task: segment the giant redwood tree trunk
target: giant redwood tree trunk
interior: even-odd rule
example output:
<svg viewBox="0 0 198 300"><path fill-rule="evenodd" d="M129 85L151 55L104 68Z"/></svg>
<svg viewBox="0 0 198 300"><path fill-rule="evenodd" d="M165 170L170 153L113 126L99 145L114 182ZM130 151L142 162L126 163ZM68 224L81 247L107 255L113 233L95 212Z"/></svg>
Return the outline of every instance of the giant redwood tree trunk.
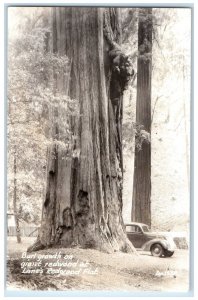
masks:
<svg viewBox="0 0 198 300"><path fill-rule="evenodd" d="M151 86L152 60L151 62L152 54L152 9L143 8L139 10L138 33L138 53L139 51L137 67L137 92L136 115L136 123L143 126L145 130L149 133L151 132ZM132 221L145 223L151 225L151 162L151 144L143 140L141 151L136 146L135 151L134 174L133 187L132 210ZM135 138L139 140L139 137Z"/></svg>
<svg viewBox="0 0 198 300"><path fill-rule="evenodd" d="M79 245L84 248L93 248L109 252L118 250L125 251L132 251L133 247L126 237L122 216L122 161L121 134L122 112L122 94L126 83L133 72L129 67L128 58L121 50L119 46L121 39L119 9L107 8L108 9L98 8L58 7L53 9L53 51L59 54L67 54L71 65L69 80L65 74L55 74L55 80L58 88L63 91L72 99L78 99L80 108L80 118L72 117L70 122L73 135L73 156L69 155L68 150L62 148L57 144L49 149L47 175L47 189L42 214L42 222L37 244L38 248L53 246L69 247L75 245ZM64 142L64 126L58 122L61 111L57 109L55 113L54 131L53 136ZM36 250L35 244L28 250Z"/></svg>

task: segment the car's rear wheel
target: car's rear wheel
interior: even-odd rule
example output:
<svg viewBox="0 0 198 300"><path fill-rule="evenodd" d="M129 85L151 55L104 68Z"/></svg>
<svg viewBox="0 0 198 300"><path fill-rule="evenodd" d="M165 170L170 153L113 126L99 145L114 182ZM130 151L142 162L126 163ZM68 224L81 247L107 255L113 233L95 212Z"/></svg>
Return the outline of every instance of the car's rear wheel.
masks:
<svg viewBox="0 0 198 300"><path fill-rule="evenodd" d="M160 244L157 243L153 245L152 244L151 251L152 256L158 257L162 257L164 253L164 249L163 248Z"/></svg>
<svg viewBox="0 0 198 300"><path fill-rule="evenodd" d="M174 251L165 250L164 253L165 257L171 257L174 253Z"/></svg>

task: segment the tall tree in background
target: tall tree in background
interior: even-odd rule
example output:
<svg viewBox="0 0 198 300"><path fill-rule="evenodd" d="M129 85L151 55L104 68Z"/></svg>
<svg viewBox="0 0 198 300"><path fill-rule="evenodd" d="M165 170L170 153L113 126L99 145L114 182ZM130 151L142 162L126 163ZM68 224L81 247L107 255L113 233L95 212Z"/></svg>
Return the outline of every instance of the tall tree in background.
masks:
<svg viewBox="0 0 198 300"><path fill-rule="evenodd" d="M136 144L135 151L134 177L133 186L132 211L132 221L142 222L151 225L151 204L150 200L151 194L151 146L148 140L148 135L151 131L151 85L152 63L152 8L142 8L139 10L138 31L138 52L137 75L137 93L136 116L136 123L138 127L135 144Z"/></svg>
<svg viewBox="0 0 198 300"><path fill-rule="evenodd" d="M109 252L117 250L126 251L132 251L133 247L127 239L122 217L122 127L122 98L124 90L133 73L129 57L123 53L119 45L121 41L120 18L119 9L111 8L96 8L58 7L53 9L53 51L59 55L66 54L70 62L70 73L54 73L55 86L71 99L78 99L80 109L80 117L71 117L70 124L73 138L72 149L64 146L65 129L60 120L60 116L64 117L58 106L54 111L54 117L52 121L54 138L61 140L62 144L55 143L48 151L47 182L46 196L43 204L42 221L41 227L37 242L27 250L29 251L56 245L68 246L79 245L84 248L93 248Z"/></svg>

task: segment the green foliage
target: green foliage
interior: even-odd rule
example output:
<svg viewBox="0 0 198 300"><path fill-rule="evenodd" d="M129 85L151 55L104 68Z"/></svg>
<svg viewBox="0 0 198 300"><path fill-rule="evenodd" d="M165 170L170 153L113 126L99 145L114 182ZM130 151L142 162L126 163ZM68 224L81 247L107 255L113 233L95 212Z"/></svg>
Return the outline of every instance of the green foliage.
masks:
<svg viewBox="0 0 198 300"><path fill-rule="evenodd" d="M69 98L64 91L57 86L56 77L62 74L66 79L69 75L70 69L70 62L66 56L61 56L57 53L50 52L51 38L51 33L47 15L50 12L43 8L17 8L13 16L10 11L9 17L15 20L14 27L9 29L8 52L8 142L8 206L12 210L12 204L14 184L15 177L17 185L17 204L19 216L28 222L37 222L41 215L40 211L45 187L46 158L47 148L50 144L55 143L64 148L69 147L71 143L71 134L69 124L69 118L74 115L78 115L78 105L76 101ZM52 135L53 129L56 122L60 123L65 130L60 130L60 135ZM15 175L13 169L14 157L16 158L17 170ZM54 117L58 113L58 122Z"/></svg>
<svg viewBox="0 0 198 300"><path fill-rule="evenodd" d="M133 123L134 127L135 137L135 146L138 151L141 151L142 149L142 147L143 143L147 143L149 144L151 142L150 133L145 130L143 125L140 125L136 123Z"/></svg>
<svg viewBox="0 0 198 300"><path fill-rule="evenodd" d="M135 117L133 104L132 101L134 101L133 98L133 91L134 90L130 89L125 93L124 100L125 102L127 101L129 97L130 101L128 102L129 103L124 103L123 117L122 132L123 140L122 144L124 153L127 154L127 152L131 152L133 149L134 132L133 121ZM130 94L130 96L127 95Z"/></svg>
<svg viewBox="0 0 198 300"><path fill-rule="evenodd" d="M123 8L121 9L122 27L122 31L123 43L125 43L129 42L133 44L135 39L137 40L137 27L138 13L138 9L136 8Z"/></svg>
<svg viewBox="0 0 198 300"><path fill-rule="evenodd" d="M128 56L129 54L132 59L133 64L136 64L137 54L138 56L137 46L137 42L138 16L138 9L136 8L123 8L121 9L122 29L122 47Z"/></svg>

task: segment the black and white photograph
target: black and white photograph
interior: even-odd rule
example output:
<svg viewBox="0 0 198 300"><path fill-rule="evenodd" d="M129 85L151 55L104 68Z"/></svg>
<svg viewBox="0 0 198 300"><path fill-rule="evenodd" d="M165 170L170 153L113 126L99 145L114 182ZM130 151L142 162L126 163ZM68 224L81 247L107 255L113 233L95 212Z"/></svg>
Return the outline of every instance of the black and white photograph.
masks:
<svg viewBox="0 0 198 300"><path fill-rule="evenodd" d="M191 233L191 167L190 163L192 83L192 7L188 5L163 6L139 5L81 5L54 4L45 5L8 5L6 9L7 23L7 96L6 103L7 175L6 206L5 210L6 228L6 289L8 293L48 291L67 292L103 292L117 292L133 296L133 292L188 293L191 289L190 273Z"/></svg>

